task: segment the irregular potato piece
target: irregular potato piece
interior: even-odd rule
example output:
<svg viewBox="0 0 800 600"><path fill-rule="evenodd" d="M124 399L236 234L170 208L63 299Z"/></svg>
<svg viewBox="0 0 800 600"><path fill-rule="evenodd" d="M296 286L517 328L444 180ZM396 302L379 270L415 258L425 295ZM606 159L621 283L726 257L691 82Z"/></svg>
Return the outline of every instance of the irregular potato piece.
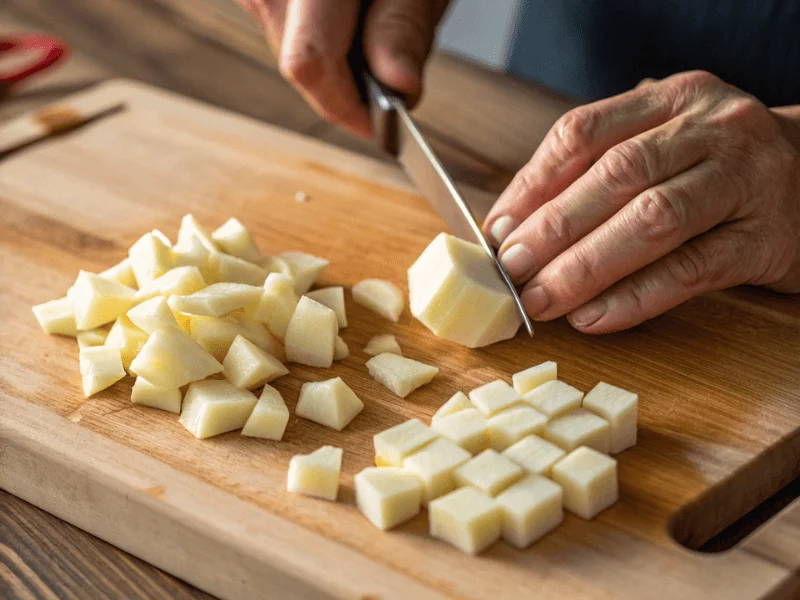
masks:
<svg viewBox="0 0 800 600"><path fill-rule="evenodd" d="M136 281L129 257L120 262L99 274L99 276L109 279L126 286L131 287L136 286Z"/></svg>
<svg viewBox="0 0 800 600"><path fill-rule="evenodd" d="M388 281L379 279L368 279L355 284L352 288L353 299L359 304L392 321L397 322L405 305L403 293L396 285Z"/></svg>
<svg viewBox="0 0 800 600"><path fill-rule="evenodd" d="M410 309L412 314L437 336L474 349L514 337L521 323L513 297L503 281L493 261L480 246L465 241L448 234L441 233L434 239L408 271Z"/></svg>
<svg viewBox="0 0 800 600"><path fill-rule="evenodd" d="M428 506L429 530L431 536L446 542L465 553L473 555L480 553L500 539L501 534L502 510L493 498L471 487L463 487L430 502Z"/></svg>
<svg viewBox="0 0 800 600"><path fill-rule="evenodd" d="M470 408L462 410L441 418L432 424L432 429L460 446L472 454L476 454L490 447L491 443L487 419L476 409Z"/></svg>
<svg viewBox="0 0 800 600"><path fill-rule="evenodd" d="M377 466L392 466L401 467L405 458L412 453L418 450L438 437L437 433L429 429L417 419L412 419L385 430L373 436L374 447Z"/></svg>
<svg viewBox="0 0 800 600"><path fill-rule="evenodd" d="M237 388L226 381L215 380L197 381L190 384L185 397L179 421L189 432L199 439L203 439L242 428L248 419L257 403L256 397L249 391Z"/></svg>
<svg viewBox="0 0 800 600"><path fill-rule="evenodd" d="M364 407L363 403L341 378L337 378L321 382L310 382L303 384L300 394L295 413L298 416L331 428L340 431L356 417Z"/></svg>
<svg viewBox="0 0 800 600"><path fill-rule="evenodd" d="M242 329L241 335L277 359L282 362L288 362L284 347L278 340L273 337L262 323L243 314L239 314L233 317Z"/></svg>
<svg viewBox="0 0 800 600"><path fill-rule="evenodd" d="M610 452L617 453L635 445L637 437L637 427L638 395L608 384L600 382L583 398L583 407L593 412L608 421L611 426L611 435Z"/></svg>
<svg viewBox="0 0 800 600"><path fill-rule="evenodd" d="M124 377L126 373L123 367L119 349L110 347L99 346L81 349L79 357L84 396L89 397L100 391L109 387Z"/></svg>
<svg viewBox="0 0 800 600"><path fill-rule="evenodd" d="M460 391L457 392L438 409L431 419L432 424L445 417L460 411L462 410L474 408L467 395Z"/></svg>
<svg viewBox="0 0 800 600"><path fill-rule="evenodd" d="M501 411L522 403L522 399L512 387L504 381L500 380L496 380L479 387L473 390L469 393L469 397L474 406L479 410L487 417L489 417Z"/></svg>
<svg viewBox="0 0 800 600"><path fill-rule="evenodd" d="M334 352L333 361L340 361L348 358L349 354L349 349L345 341L341 337L337 335L334 348Z"/></svg>
<svg viewBox="0 0 800 600"><path fill-rule="evenodd" d="M176 251L185 249L192 246L192 240L196 240L200 243L210 252L217 252L219 249L211 237L199 223L193 215L187 214L182 218L175 247Z"/></svg>
<svg viewBox="0 0 800 600"><path fill-rule="evenodd" d="M80 271L74 285L68 290L67 297L72 307L76 326L78 330L85 330L92 329L115 320L119 316L124 315L134 304L136 300L136 291L131 288L89 272Z"/></svg>
<svg viewBox="0 0 800 600"><path fill-rule="evenodd" d="M154 386L141 377L137 377L132 388L131 397L132 403L146 406L178 414L180 414L181 410L182 397L181 390L177 388L167 389L161 389Z"/></svg>
<svg viewBox="0 0 800 600"><path fill-rule="evenodd" d="M363 351L370 356L376 356L385 353L390 353L402 356L402 351L395 337L390 334L384 334L371 337Z"/></svg>
<svg viewBox="0 0 800 600"><path fill-rule="evenodd" d="M209 259L211 252L197 237L190 237L186 243L180 246L176 246L173 252L175 267L189 266L193 266L198 269L204 280L211 280L209 268Z"/></svg>
<svg viewBox="0 0 800 600"><path fill-rule="evenodd" d="M261 261L262 257L251 235L237 218L231 218L211 234L212 239L223 252L250 262L257 263Z"/></svg>
<svg viewBox="0 0 800 600"><path fill-rule="evenodd" d="M129 250L129 260L137 284L140 289L147 286L155 279L174 267L174 256L170 245L164 242L164 236L155 232L150 232L141 237Z"/></svg>
<svg viewBox="0 0 800 600"><path fill-rule="evenodd" d="M462 465L455 472L455 481L460 486L471 486L491 496L495 496L524 475L524 471L515 463L492 449L487 449Z"/></svg>
<svg viewBox="0 0 800 600"><path fill-rule="evenodd" d="M285 348L287 359L293 362L318 367L328 367L332 365L336 338L338 334L338 322L334 311L304 295L300 300L288 326L285 338Z"/></svg>
<svg viewBox="0 0 800 600"><path fill-rule="evenodd" d="M208 269L209 279L213 282L226 282L247 284L253 286L261 286L265 283L268 272L258 265L230 255L219 252L210 254L208 261Z"/></svg>
<svg viewBox="0 0 800 600"><path fill-rule="evenodd" d="M223 366L187 334L179 329L170 327L157 330L151 335L131 364L130 370L153 385L163 389L179 388L189 383L203 379L211 375L222 371Z"/></svg>
<svg viewBox="0 0 800 600"><path fill-rule="evenodd" d="M489 430L493 449L500 451L505 450L528 435L542 432L548 420L545 415L526 405L521 405L499 412L489 419Z"/></svg>
<svg viewBox="0 0 800 600"><path fill-rule="evenodd" d="M539 385L522 397L523 400L551 419L570 412L580 407L584 393L562 381L552 380Z"/></svg>
<svg viewBox="0 0 800 600"><path fill-rule="evenodd" d="M66 297L35 305L32 310L39 324L44 332L48 334L57 334L75 337L78 333L71 301Z"/></svg>
<svg viewBox="0 0 800 600"><path fill-rule="evenodd" d="M422 482L417 476L400 468L386 467L369 467L359 472L355 477L356 501L358 508L373 525L382 530L388 530L410 519L419 514L422 500Z"/></svg>
<svg viewBox="0 0 800 600"><path fill-rule="evenodd" d="M177 318L164 297L158 296L145 301L129 310L126 316L134 325L149 335L156 330L163 327L180 327Z"/></svg>
<svg viewBox="0 0 800 600"><path fill-rule="evenodd" d="M283 342L285 338L289 323L297 307L299 299L295 292L292 278L286 275L275 273L270 273L264 283L262 296L258 308L252 316L266 325L272 334Z"/></svg>
<svg viewBox="0 0 800 600"><path fill-rule="evenodd" d="M618 497L617 461L588 447L579 447L557 462L552 468L552 479L563 488L565 509L585 519L591 519L617 501Z"/></svg>
<svg viewBox="0 0 800 600"><path fill-rule="evenodd" d="M455 489L456 485L454 473L457 468L472 458L471 454L446 438L438 438L404 459L403 468L408 471L417 475L423 483L423 504L427 505L431 501Z"/></svg>
<svg viewBox="0 0 800 600"><path fill-rule="evenodd" d="M286 262L291 269L294 286L294 289L297 295L303 295L312 287L325 267L329 264L329 261L303 252L295 251L287 251L277 255Z"/></svg>
<svg viewBox="0 0 800 600"><path fill-rule="evenodd" d="M518 394L523 395L529 392L535 388L549 381L557 380L557 363L550 360L517 373L512 376L513 387Z"/></svg>
<svg viewBox="0 0 800 600"><path fill-rule="evenodd" d="M335 501L338 494L339 481L343 451L339 448L331 446L324 446L308 455L296 455L291 458L287 479L287 491L299 493L328 500Z"/></svg>
<svg viewBox="0 0 800 600"><path fill-rule="evenodd" d="M115 322L111 328L105 341L103 346L118 348L121 353L121 357L124 368L129 372L132 362L149 338L148 334L134 325L126 316L121 316Z"/></svg>
<svg viewBox="0 0 800 600"><path fill-rule="evenodd" d="M289 373L288 369L278 360L245 338L241 335L237 335L230 347L223 361L223 375L236 387L248 389L255 389L271 381Z"/></svg>
<svg viewBox="0 0 800 600"><path fill-rule="evenodd" d="M241 434L247 436L278 441L282 439L289 419L290 413L280 393L274 388L265 384L261 396L242 430Z"/></svg>
<svg viewBox="0 0 800 600"><path fill-rule="evenodd" d="M546 425L543 436L549 441L569 452L580 446L588 446L606 454L610 451L611 435L611 428L609 423L595 414L583 408L580 408L555 418Z"/></svg>
<svg viewBox="0 0 800 600"><path fill-rule="evenodd" d="M189 329L192 338L196 341L216 359L221 362L228 352L236 336L240 335L281 361L285 360L285 353L279 342L270 336L266 329L257 322L240 317L241 321L231 316L220 318L191 315Z"/></svg>
<svg viewBox="0 0 800 600"><path fill-rule="evenodd" d="M195 266L180 266L172 269L160 277L154 280L144 288L139 290L136 294L137 301L141 302L159 295L167 297L174 295L189 295L206 287L206 283L200 270Z"/></svg>
<svg viewBox="0 0 800 600"><path fill-rule="evenodd" d="M503 455L517 463L528 472L540 475L549 476L553 465L567 454L560 447L535 435L529 435L516 443L504 451Z"/></svg>
<svg viewBox="0 0 800 600"><path fill-rule="evenodd" d="M417 388L430 382L438 372L438 368L430 366L420 362L390 353L385 353L374 357L366 363L369 373L375 380L400 397L404 398Z"/></svg>
<svg viewBox="0 0 800 600"><path fill-rule="evenodd" d="M542 476L530 475L513 485L496 497L496 501L503 511L502 536L507 542L520 549L527 547L557 527L563 521L563 490L559 485Z"/></svg>
<svg viewBox="0 0 800 600"><path fill-rule="evenodd" d="M330 287L308 292L306 296L320 303L334 311L337 317L339 329L347 327L347 320L345 307L344 290L340 285L339 287Z"/></svg>
<svg viewBox="0 0 800 600"><path fill-rule="evenodd" d="M82 331L77 334L77 342L80 349L91 347L103 346L111 329L106 326L90 330Z"/></svg>
<svg viewBox="0 0 800 600"><path fill-rule="evenodd" d="M261 300L262 288L245 284L224 282L212 284L205 288L187 296L174 295L169 298L169 306L174 310L189 314L218 317L239 309L254 308L258 306Z"/></svg>
<svg viewBox="0 0 800 600"><path fill-rule="evenodd" d="M292 277L292 271L288 262L279 256L268 256L270 257L263 258L259 264L263 269L269 273L277 273Z"/></svg>

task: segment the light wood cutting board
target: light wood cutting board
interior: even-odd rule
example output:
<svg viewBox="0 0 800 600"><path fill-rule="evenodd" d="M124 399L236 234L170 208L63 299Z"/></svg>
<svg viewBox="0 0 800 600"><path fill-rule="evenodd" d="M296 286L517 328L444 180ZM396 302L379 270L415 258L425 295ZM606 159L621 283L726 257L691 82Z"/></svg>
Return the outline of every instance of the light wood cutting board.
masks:
<svg viewBox="0 0 800 600"><path fill-rule="evenodd" d="M128 379L86 401L81 393L75 340L42 335L29 307L64 294L80 268L98 271L120 260L134 239L155 226L174 238L180 217L190 210L210 229L235 215L249 227L264 253L299 248L331 259L321 283L350 285L366 277L386 277L405 287L405 269L443 226L397 168L139 84L115 81L70 100L87 107L125 99L129 110L71 134L26 150L0 162L0 487L212 593L228 598L448 598L791 598L800 593L800 505L796 502L730 552L704 555L677 544L673 535L695 548L800 473L800 310L796 297L781 297L751 290L737 290L696 299L633 331L599 338L578 334L563 322L539 325L534 341L523 337L475 352L436 339L407 313L395 325L348 301L350 326L343 332L352 356L329 371L293 366L292 375L275 382L293 411L301 383L341 375L367 404L361 415L341 434L292 416L283 443L249 439L233 433L198 442L178 424L175 415L130 405ZM585 391L602 379L640 393L640 442L619 456L621 502L589 523L569 514L558 530L524 552L500 542L480 558L468 557L428 537L425 514L389 534L376 531L354 508L353 475L372 461L371 435L414 416L426 420L451 395L546 360L558 360L561 378ZM441 367L436 381L401 401L367 377L362 349L372 334L393 332L408 355ZM289 458L327 443L345 448L340 502L332 503L287 494L283 489ZM487 198L475 196L479 212L485 211ZM310 196L309 202L295 202L298 190Z"/></svg>

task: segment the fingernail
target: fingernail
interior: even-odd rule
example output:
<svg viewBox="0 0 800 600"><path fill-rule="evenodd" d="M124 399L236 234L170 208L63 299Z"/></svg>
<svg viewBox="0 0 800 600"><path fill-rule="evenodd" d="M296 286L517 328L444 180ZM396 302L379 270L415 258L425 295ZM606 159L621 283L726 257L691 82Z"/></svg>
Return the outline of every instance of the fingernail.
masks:
<svg viewBox="0 0 800 600"><path fill-rule="evenodd" d="M607 313L609 306L608 300L604 298L600 298L589 302L574 311L567 316L569 321L575 328L584 328L592 325L602 318Z"/></svg>
<svg viewBox="0 0 800 600"><path fill-rule="evenodd" d="M509 215L504 215L497 219L492 225L490 229L490 235L493 239L495 246L499 247L508 236L516 229L516 225L513 219Z"/></svg>
<svg viewBox="0 0 800 600"><path fill-rule="evenodd" d="M410 54L405 53L401 51L394 55L394 59L409 75L418 76L420 71L420 61L415 58Z"/></svg>
<svg viewBox="0 0 800 600"><path fill-rule="evenodd" d="M521 299L528 315L532 318L534 318L543 312L549 307L550 300L542 286L537 286L524 290L521 295Z"/></svg>
<svg viewBox="0 0 800 600"><path fill-rule="evenodd" d="M535 261L533 256L529 249L523 244L514 244L504 252L500 257L500 261L512 279L517 280L521 279L527 274L532 273L535 269Z"/></svg>

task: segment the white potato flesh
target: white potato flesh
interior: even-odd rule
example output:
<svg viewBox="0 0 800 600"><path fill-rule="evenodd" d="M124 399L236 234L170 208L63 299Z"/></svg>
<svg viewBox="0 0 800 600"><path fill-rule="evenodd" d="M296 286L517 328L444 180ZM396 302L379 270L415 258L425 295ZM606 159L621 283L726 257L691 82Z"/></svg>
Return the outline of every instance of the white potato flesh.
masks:
<svg viewBox="0 0 800 600"><path fill-rule="evenodd" d="M270 335L268 331L258 322L242 317L236 318L229 316L220 318L190 315L189 334L196 341L216 359L222 362L237 335L241 335L282 362L286 359L284 350L280 343Z"/></svg>
<svg viewBox="0 0 800 600"><path fill-rule="evenodd" d="M441 435L449 439L472 454L476 454L490 447L491 443L487 419L476 408L468 408L443 417L432 424L432 429Z"/></svg>
<svg viewBox="0 0 800 600"><path fill-rule="evenodd" d="M164 297L158 296L145 301L129 310L126 316L137 327L149 335L156 330L163 327L180 327L178 321L173 311Z"/></svg>
<svg viewBox="0 0 800 600"><path fill-rule="evenodd" d="M148 334L136 326L125 316L121 316L115 321L108 334L103 346L118 348L120 350L122 362L125 369L129 371L133 361L149 338Z"/></svg>
<svg viewBox="0 0 800 600"><path fill-rule="evenodd" d="M172 249L169 244L164 242L163 234L158 235L154 232L150 232L141 237L130 249L128 255L138 288L145 287L157 278L174 267L174 257Z"/></svg>
<svg viewBox="0 0 800 600"><path fill-rule="evenodd" d="M442 418L463 410L474 408L467 395L460 391L457 392L440 407L433 416L430 423L435 423Z"/></svg>
<svg viewBox="0 0 800 600"><path fill-rule="evenodd" d="M201 274L204 280L210 280L209 259L212 252L196 237L190 237L187 243L180 247L180 250L178 246L173 250L175 267L189 266L193 266L197 268Z"/></svg>
<svg viewBox="0 0 800 600"><path fill-rule="evenodd" d="M498 451L503 451L529 435L542 432L548 420L546 416L529 406L523 405L510 408L496 414L489 419L489 428L492 448Z"/></svg>
<svg viewBox="0 0 800 600"><path fill-rule="evenodd" d="M208 261L208 276L211 282L222 282L241 283L256 286L262 286L268 274L267 271L258 265L230 255L219 252L210 254Z"/></svg>
<svg viewBox="0 0 800 600"><path fill-rule="evenodd" d="M337 317L338 323L340 329L347 327L347 320L345 307L344 288L340 286L338 287L330 287L308 292L306 296L326 306L335 312Z"/></svg>
<svg viewBox="0 0 800 600"><path fill-rule="evenodd" d="M189 383L201 380L209 376L222 371L223 367L220 363L187 334L179 329L169 327L154 331L131 364L130 369L135 374L144 378L153 385L162 389L179 388Z"/></svg>
<svg viewBox="0 0 800 600"><path fill-rule="evenodd" d="M285 431L290 415L289 411L280 393L273 387L265 385L258 401L242 430L241 435L277 441L281 440Z"/></svg>
<svg viewBox="0 0 800 600"><path fill-rule="evenodd" d="M408 271L410 309L412 314L437 336L474 349L514 337L521 323L512 294L502 279L493 261L480 246L465 241L443 232L434 239Z"/></svg>
<svg viewBox="0 0 800 600"><path fill-rule="evenodd" d="M557 363L550 360L517 373L512 376L512 383L515 390L522 395L549 381L557 380Z"/></svg>
<svg viewBox="0 0 800 600"><path fill-rule="evenodd" d="M85 271L80 272L74 284L69 290L67 296L71 305L77 329L82 330L92 329L113 321L118 317L125 314L136 302L136 293L134 289Z"/></svg>
<svg viewBox="0 0 800 600"><path fill-rule="evenodd" d="M483 551L500 539L502 523L502 510L492 497L471 487L463 487L428 503L429 532L431 536L446 542L467 554L474 555Z"/></svg>
<svg viewBox="0 0 800 600"><path fill-rule="evenodd" d="M291 269L294 286L295 291L297 295L303 295L312 287L322 272L329 263L329 261L312 255L307 253L296 251L287 251L277 255L286 262Z"/></svg>
<svg viewBox="0 0 800 600"><path fill-rule="evenodd" d="M292 271L288 262L279 256L269 256L261 260L259 264L263 269L269 273L277 273L292 277Z"/></svg>
<svg viewBox="0 0 800 600"><path fill-rule="evenodd" d="M390 353L402 356L402 351L395 337L390 334L383 334L372 337L369 341L363 351L370 356L376 356L385 353Z"/></svg>
<svg viewBox="0 0 800 600"><path fill-rule="evenodd" d="M596 450L607 454L610 450L611 440L611 426L607 421L588 410L580 408L555 418L547 423L543 435L545 439L569 452L580 446L588 446Z"/></svg>
<svg viewBox="0 0 800 600"><path fill-rule="evenodd" d="M373 436L373 441L377 466L389 466L402 467L404 459L412 453L418 450L438 437L437 433L431 430L416 418L405 422L385 430Z"/></svg>
<svg viewBox="0 0 800 600"><path fill-rule="evenodd" d="M154 386L141 377L137 377L132 388L131 397L132 403L150 407L177 414L181 412L182 395L180 388L162 389Z"/></svg>
<svg viewBox="0 0 800 600"><path fill-rule="evenodd" d="M339 448L331 446L324 446L308 455L296 455L291 458L287 479L287 491L328 500L335 501L338 494L339 481L343 451Z"/></svg>
<svg viewBox="0 0 800 600"><path fill-rule="evenodd" d="M310 382L303 384L300 394L295 413L298 416L331 428L340 431L356 417L364 407L363 403L340 377L322 382Z"/></svg>
<svg viewBox="0 0 800 600"><path fill-rule="evenodd" d="M379 279L368 279L355 284L351 289L354 301L379 315L392 321L397 322L405 305L403 292L394 284L388 281Z"/></svg>
<svg viewBox="0 0 800 600"><path fill-rule="evenodd" d="M294 290L294 285L291 277L280 273L270 273L264 283L260 305L253 314L255 318L265 324L272 334L283 342L291 319L297 307L299 299Z"/></svg>
<svg viewBox="0 0 800 600"><path fill-rule="evenodd" d="M495 496L524 475L523 469L518 465L506 457L492 449L487 449L462 465L455 472L455 479L457 484L461 486L471 486L491 496Z"/></svg>
<svg viewBox="0 0 800 600"><path fill-rule="evenodd" d="M223 361L223 375L236 387L253 390L290 372L277 358L272 356L245 338L241 335L237 335L230 347Z"/></svg>
<svg viewBox="0 0 800 600"><path fill-rule="evenodd" d="M510 487L496 497L496 501L503 511L502 528L502 536L507 542L520 549L524 549L557 527L563 521L563 490L559 485L540 475L529 475Z"/></svg>
<svg viewBox="0 0 800 600"><path fill-rule="evenodd" d="M119 349L110 347L99 346L81 349L79 355L80 369L84 395L88 397L112 385L124 377L126 373L123 365Z"/></svg>
<svg viewBox="0 0 800 600"><path fill-rule="evenodd" d="M32 310L40 326L45 333L50 334L56 334L70 336L75 336L78 334L75 317L73 311L72 304L68 297L65 297L35 305Z"/></svg>
<svg viewBox="0 0 800 600"><path fill-rule="evenodd" d="M340 361L348 358L349 354L349 348L345 341L341 337L337 335L334 348L334 361Z"/></svg>
<svg viewBox="0 0 800 600"><path fill-rule="evenodd" d="M231 218L211 234L212 239L223 252L250 262L257 263L261 261L262 257L251 235L237 218Z"/></svg>
<svg viewBox="0 0 800 600"><path fill-rule="evenodd" d="M104 326L102 327L80 332L76 336L79 349L104 345L110 330L109 326Z"/></svg>
<svg viewBox="0 0 800 600"><path fill-rule="evenodd" d="M130 287L136 286L136 280L129 257L125 259L99 274L100 276L117 282L123 285Z"/></svg>
<svg viewBox="0 0 800 600"><path fill-rule="evenodd" d="M589 447L579 447L557 462L552 469L552 479L564 489L564 507L571 512L585 519L591 519L617 501L618 497L617 461Z"/></svg>
<svg viewBox="0 0 800 600"><path fill-rule="evenodd" d="M172 269L137 292L136 297L137 301L140 302L160 295L167 297L174 295L189 295L206 287L206 282L200 270L195 266L180 266Z"/></svg>
<svg viewBox="0 0 800 600"><path fill-rule="evenodd" d="M507 383L501 380L497 380L479 387L473 390L469 393L469 397L473 405L487 417L489 417L501 411L522 403L522 399L518 393Z"/></svg>
<svg viewBox="0 0 800 600"><path fill-rule="evenodd" d="M529 473L549 476L553 465L567 454L560 447L536 435L529 435L514 444L503 452L504 456L514 461Z"/></svg>
<svg viewBox="0 0 800 600"><path fill-rule="evenodd" d="M584 398L583 407L593 412L608 421L611 426L611 436L610 453L617 453L635 445L637 437L637 427L638 395L600 381Z"/></svg>
<svg viewBox="0 0 800 600"><path fill-rule="evenodd" d="M377 381L402 399L418 388L430 382L438 372L438 368L430 366L420 362L390 353L385 353L374 357L366 363L370 375Z"/></svg>
<svg viewBox="0 0 800 600"><path fill-rule="evenodd" d="M242 428L248 419L257 403L256 397L249 391L237 388L226 381L215 380L197 381L190 384L185 396L179 422L199 440Z"/></svg>
<svg viewBox="0 0 800 600"><path fill-rule="evenodd" d="M215 252L219 250L212 238L200 224L193 215L187 214L182 218L178 234L177 242L175 245L175 251L184 250L192 246L192 240L196 240L202 244L209 252Z"/></svg>
<svg viewBox="0 0 800 600"><path fill-rule="evenodd" d="M358 508L373 525L382 530L388 530L416 516L420 511L423 493L422 482L416 475L400 468L388 467L369 467L359 472L355 477L356 501Z"/></svg>
<svg viewBox="0 0 800 600"><path fill-rule="evenodd" d="M300 300L288 326L285 338L285 348L287 359L292 362L318 367L331 367L333 360L335 343L338 332L338 323L335 313L329 308L303 295Z"/></svg>
<svg viewBox="0 0 800 600"><path fill-rule="evenodd" d="M584 396L583 392L559 380L552 380L543 383L522 396L523 400L551 419L572 411L579 407Z"/></svg>
<svg viewBox="0 0 800 600"><path fill-rule="evenodd" d="M454 473L457 468L472 458L471 454L446 438L438 438L404 459L403 468L419 477L422 481L424 490L423 503L427 505L431 501L455 489L456 485Z"/></svg>
<svg viewBox="0 0 800 600"><path fill-rule="evenodd" d="M218 317L239 309L255 309L261 302L262 288L245 284L224 282L212 284L207 287L192 294L184 296L174 295L169 298L169 306L174 310L189 314Z"/></svg>

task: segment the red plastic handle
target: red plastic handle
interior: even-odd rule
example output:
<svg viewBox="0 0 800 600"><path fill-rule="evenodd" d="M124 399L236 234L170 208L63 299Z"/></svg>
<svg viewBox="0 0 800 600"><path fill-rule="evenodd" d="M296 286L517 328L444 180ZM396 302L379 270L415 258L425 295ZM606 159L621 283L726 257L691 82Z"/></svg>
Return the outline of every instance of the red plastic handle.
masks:
<svg viewBox="0 0 800 600"><path fill-rule="evenodd" d="M68 54L68 46L64 41L56 37L34 34L4 38L0 38L0 52L19 52L27 50L36 50L42 53L41 58L31 65L24 67L18 71L10 73L0 73L0 84L8 85L18 83L32 75L52 66Z"/></svg>

